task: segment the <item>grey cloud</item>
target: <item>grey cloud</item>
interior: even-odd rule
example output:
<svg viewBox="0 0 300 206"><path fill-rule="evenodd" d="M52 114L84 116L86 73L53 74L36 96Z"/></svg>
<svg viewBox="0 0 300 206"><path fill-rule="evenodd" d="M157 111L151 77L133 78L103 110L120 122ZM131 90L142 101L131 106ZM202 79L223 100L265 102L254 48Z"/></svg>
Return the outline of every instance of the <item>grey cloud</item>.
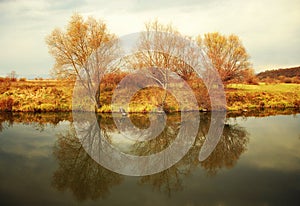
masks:
<svg viewBox="0 0 300 206"><path fill-rule="evenodd" d="M91 14L97 17L108 19L107 25L114 28L113 32L117 33L121 31L127 33L143 29L143 22L157 17L159 20L171 22L183 33L189 35L194 35L217 31L227 34L232 33L239 35L250 55L255 69L270 69L265 66L270 65L296 66L299 62L300 45L300 0L292 0L288 2L282 0L274 1L240 1L236 0L222 1L217 0L209 1L195 0L177 1L167 0L163 1L155 0L146 1L136 0L113 1L97 0L73 1L69 0L65 1L56 0L52 1L19 0L15 1L0 0L0 75L5 75L12 69L16 70L20 75L31 73L36 70L41 70L42 73L48 73L53 64L53 60L48 53L44 40L45 36L50 33L53 28L65 26L73 12L78 12L84 15Z"/></svg>
<svg viewBox="0 0 300 206"><path fill-rule="evenodd" d="M192 8L196 6L206 7L212 5L213 5L218 1L216 0L209 1L205 0L181 0L177 1L171 0L163 0L165 1L157 0L153 0L149 1L145 0L134 0L132 6L130 10L135 12L139 12L155 10L160 10L174 8L181 8L190 7Z"/></svg>

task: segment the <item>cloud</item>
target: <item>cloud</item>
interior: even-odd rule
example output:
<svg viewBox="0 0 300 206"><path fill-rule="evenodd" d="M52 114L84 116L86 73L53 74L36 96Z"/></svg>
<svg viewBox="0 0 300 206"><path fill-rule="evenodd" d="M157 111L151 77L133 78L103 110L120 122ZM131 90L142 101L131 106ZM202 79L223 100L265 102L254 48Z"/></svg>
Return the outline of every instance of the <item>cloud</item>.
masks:
<svg viewBox="0 0 300 206"><path fill-rule="evenodd" d="M218 31L225 34L235 33L240 37L251 57L254 67L257 71L265 69L272 69L278 67L286 67L299 65L299 59L297 55L300 51L300 0L292 0L288 2L283 0L273 1L268 0L240 1L236 0L222 1L200 1L196 0L178 1L167 0L163 1L154 0L150 1L133 0L115 1L94 0L74 1L69 0L65 1L55 0L50 2L45 0L38 1L30 0L2 1L0 3L0 75L6 75L9 71L14 69L21 75L36 73L48 73L53 64L53 59L48 53L44 40L46 36L56 27L64 28L73 12L79 12L85 16L92 15L98 18L104 19L111 31L119 35L135 32L142 30L144 22L155 18L164 23L172 22L182 33L189 35L195 35Z"/></svg>
<svg viewBox="0 0 300 206"><path fill-rule="evenodd" d="M216 3L221 1L214 0L210 1L202 0L182 0L178 1L170 0L163 0L165 1L157 0L148 1L138 0L134 0L132 5L130 9L128 10L135 12L155 11L175 8L176 9L183 9L197 7L201 7L206 8L206 7L215 5Z"/></svg>

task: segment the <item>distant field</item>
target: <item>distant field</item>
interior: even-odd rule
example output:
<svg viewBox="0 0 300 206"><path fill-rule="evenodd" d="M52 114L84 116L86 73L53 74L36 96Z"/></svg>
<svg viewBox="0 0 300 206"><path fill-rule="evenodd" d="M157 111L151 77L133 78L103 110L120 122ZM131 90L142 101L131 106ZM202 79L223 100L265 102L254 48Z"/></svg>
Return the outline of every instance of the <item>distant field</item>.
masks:
<svg viewBox="0 0 300 206"><path fill-rule="evenodd" d="M0 82L0 110L5 111L29 111L38 112L61 111L72 111L72 95L74 82L69 81L47 80L26 80L28 81L6 82ZM247 109L278 108L282 109L287 108L300 108L300 84L261 84L257 85L233 84L227 86L226 92L227 106L227 110L243 110ZM135 112L146 112L153 111L161 101L163 91L156 88L150 88L139 91L133 98L130 103L130 111ZM109 86L106 84L102 86L100 99L103 105L98 112L110 112L112 109L110 103L115 85ZM203 97L202 88L196 83L192 88L199 103L199 110L210 110L203 101L207 101L207 97ZM179 110L178 104L174 98L169 93L166 102L168 111L172 112Z"/></svg>
<svg viewBox="0 0 300 206"><path fill-rule="evenodd" d="M228 85L228 91L226 92L227 96L227 105L229 110L249 109L258 108L300 108L300 84L286 84L282 83L276 84L268 84L262 83L257 85L234 84Z"/></svg>
<svg viewBox="0 0 300 206"><path fill-rule="evenodd" d="M237 84L232 84L227 87L230 88L246 91L249 92L289 92L295 92L299 94L300 94L300 84L285 84L287 83L270 84L260 83L259 85L255 85Z"/></svg>

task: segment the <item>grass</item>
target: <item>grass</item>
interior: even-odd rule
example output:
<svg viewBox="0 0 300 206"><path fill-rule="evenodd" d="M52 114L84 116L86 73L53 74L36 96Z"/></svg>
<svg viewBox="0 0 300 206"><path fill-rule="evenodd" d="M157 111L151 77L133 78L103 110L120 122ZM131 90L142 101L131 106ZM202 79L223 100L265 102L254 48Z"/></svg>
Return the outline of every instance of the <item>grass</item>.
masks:
<svg viewBox="0 0 300 206"><path fill-rule="evenodd" d="M300 84L288 84L284 83L270 84L260 83L259 85L255 85L237 84L229 84L227 88L235 89L243 91L252 92L269 92L273 93L280 92L278 93L293 92L298 92L299 95L300 91Z"/></svg>
<svg viewBox="0 0 300 206"><path fill-rule="evenodd" d="M33 80L29 81L22 81L10 82L9 88L2 89L2 93L0 95L0 109L3 111L14 111L37 112L43 112L66 111L71 111L72 94L72 90L73 86L72 82L62 81L42 80ZM2 88L4 83L0 83Z"/></svg>
<svg viewBox="0 0 300 206"><path fill-rule="evenodd" d="M74 82L54 80L28 80L26 81L4 82L0 82L0 111L46 112L72 111L72 95ZM295 108L299 109L300 105L300 84L266 84L262 83L258 85L233 84L227 85L226 92L227 106L227 110L232 111L254 110L268 108L278 109L291 108ZM139 90L131 99L129 107L124 109L129 112L156 112L160 106L165 92L159 88L152 87ZM110 105L114 89L118 83L117 81L107 87L109 81L102 85L100 100L103 106L97 111L103 113L107 112L118 111L119 105ZM209 110L209 104L202 86L197 82L191 82L190 85L194 92L196 98L199 104L198 110ZM174 112L181 111L178 102L174 96L168 93L165 104L163 109L168 112ZM183 93L181 85L177 85L175 92L180 96L185 103L184 110L188 110L192 107L190 103L189 94ZM120 91L120 100L127 93L126 89Z"/></svg>
<svg viewBox="0 0 300 206"><path fill-rule="evenodd" d="M257 108L300 108L300 84L286 84L282 83L276 84L266 84L262 83L257 85L234 84L228 85L226 94L227 100L227 106L228 110L256 109Z"/></svg>

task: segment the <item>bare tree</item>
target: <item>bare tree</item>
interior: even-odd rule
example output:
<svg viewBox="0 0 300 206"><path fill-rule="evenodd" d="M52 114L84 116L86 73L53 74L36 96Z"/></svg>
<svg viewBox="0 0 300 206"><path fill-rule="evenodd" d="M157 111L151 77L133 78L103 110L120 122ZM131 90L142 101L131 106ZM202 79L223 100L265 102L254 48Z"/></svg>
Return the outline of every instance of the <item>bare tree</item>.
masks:
<svg viewBox="0 0 300 206"><path fill-rule="evenodd" d="M57 28L53 30L51 34L46 39L50 54L54 57L55 61L54 67L52 71L57 78L69 78L73 79L77 76L81 82L83 87L87 90L91 98L95 101L97 109L101 106L99 98L100 94L99 83L102 76L107 69L109 64L113 61L118 53L118 45L116 36L108 31L106 24L100 20L98 21L92 17L90 17L86 20L80 15L75 13L67 26L65 32ZM112 67L109 69L116 69Z"/></svg>
<svg viewBox="0 0 300 206"><path fill-rule="evenodd" d="M18 75L17 75L16 71L12 70L14 71L11 71L8 75L8 77L11 79L9 80L16 81Z"/></svg>
<svg viewBox="0 0 300 206"><path fill-rule="evenodd" d="M165 104L165 103L170 82L172 79L172 72L176 72L180 77L186 80L192 76L194 64L198 59L195 57L198 55L195 49L193 49L189 43L190 39L180 34L178 30L174 28L171 24L164 25L155 20L156 21L145 23L145 32L142 32L137 45L138 52L131 58L129 60L129 65L135 69L145 69L145 76L154 80L158 85L164 89L164 92L161 104L162 108Z"/></svg>

